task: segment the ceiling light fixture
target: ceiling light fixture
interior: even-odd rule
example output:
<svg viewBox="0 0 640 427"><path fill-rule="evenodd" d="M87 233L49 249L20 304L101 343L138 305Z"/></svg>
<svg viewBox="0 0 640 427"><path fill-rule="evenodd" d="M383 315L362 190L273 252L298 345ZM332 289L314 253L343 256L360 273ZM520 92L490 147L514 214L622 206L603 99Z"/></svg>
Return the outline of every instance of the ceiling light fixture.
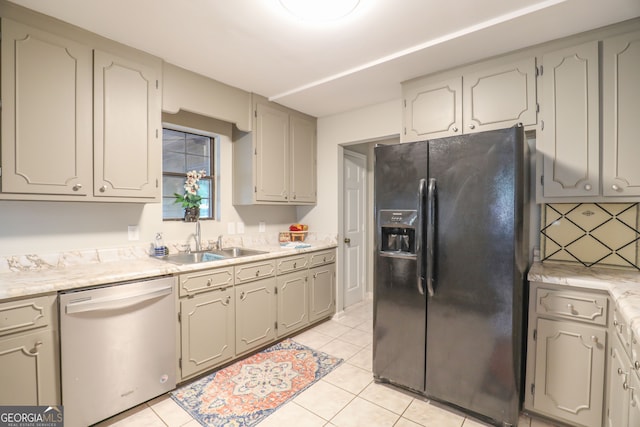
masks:
<svg viewBox="0 0 640 427"><path fill-rule="evenodd" d="M311 21L320 22L337 20L346 16L353 12L360 2L360 0L279 0L281 5L290 13L300 19L306 21Z"/></svg>

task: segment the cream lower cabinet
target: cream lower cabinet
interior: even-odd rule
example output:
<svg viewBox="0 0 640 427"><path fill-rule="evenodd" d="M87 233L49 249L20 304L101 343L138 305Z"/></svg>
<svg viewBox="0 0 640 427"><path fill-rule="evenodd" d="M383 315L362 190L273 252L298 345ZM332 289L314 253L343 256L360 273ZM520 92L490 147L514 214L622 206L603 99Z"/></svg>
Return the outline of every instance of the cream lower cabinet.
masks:
<svg viewBox="0 0 640 427"><path fill-rule="evenodd" d="M606 422L606 427L622 427L629 426L629 416L630 398L629 387L630 375L631 364L627 355L618 337L614 336L611 341L609 367L609 393L607 401Z"/></svg>
<svg viewBox="0 0 640 427"><path fill-rule="evenodd" d="M312 322L333 315L335 311L336 285L335 280L335 250L314 253L310 255L309 284L309 321Z"/></svg>
<svg viewBox="0 0 640 427"><path fill-rule="evenodd" d="M234 290L235 294L236 316L236 354L240 355L267 344L276 338L277 318L277 308L276 293L277 283L275 275L276 268L274 259L235 266L235 279L236 285Z"/></svg>
<svg viewBox="0 0 640 427"><path fill-rule="evenodd" d="M277 333L278 337L287 335L308 325L309 321L308 310L309 291L308 280L309 271L305 270L278 276L277 281Z"/></svg>
<svg viewBox="0 0 640 427"><path fill-rule="evenodd" d="M608 299L606 294L560 289L543 284L531 283L527 362L527 379L524 409L576 426L589 427L598 427L602 425L605 384L607 333L607 313Z"/></svg>
<svg viewBox="0 0 640 427"><path fill-rule="evenodd" d="M308 281L309 275L308 269L309 257L306 253L298 255L277 259L277 336L281 337L309 325L309 307L308 303L309 297L309 285Z"/></svg>
<svg viewBox="0 0 640 427"><path fill-rule="evenodd" d="M57 329L57 307L55 294L3 303L0 304L0 385L0 404L5 405L60 405L60 372L59 349Z"/></svg>
<svg viewBox="0 0 640 427"><path fill-rule="evenodd" d="M178 351L179 378L183 380L231 360L235 357L235 300L233 287L234 281L234 267L227 267L182 274L178 278L179 312L178 316L180 336Z"/></svg>
<svg viewBox="0 0 640 427"><path fill-rule="evenodd" d="M192 298L185 298L180 302L181 340L181 357L180 362L181 378L184 379L229 361L235 357L235 301L233 287L222 287L211 291L197 295Z"/></svg>

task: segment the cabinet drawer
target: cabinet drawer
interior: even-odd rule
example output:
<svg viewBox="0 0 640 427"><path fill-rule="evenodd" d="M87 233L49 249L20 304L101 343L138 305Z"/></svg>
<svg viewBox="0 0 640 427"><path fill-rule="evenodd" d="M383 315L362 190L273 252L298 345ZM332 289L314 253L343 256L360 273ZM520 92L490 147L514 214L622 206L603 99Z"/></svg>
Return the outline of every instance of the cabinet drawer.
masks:
<svg viewBox="0 0 640 427"><path fill-rule="evenodd" d="M55 325L54 319L56 295L49 295L38 297L2 303L0 305L0 336L47 326L51 325Z"/></svg>
<svg viewBox="0 0 640 427"><path fill-rule="evenodd" d="M540 288L537 290L536 307L536 312L539 314L551 315L585 321L591 323L601 325L606 325L607 317L607 296L582 292L552 290Z"/></svg>
<svg viewBox="0 0 640 427"><path fill-rule="evenodd" d="M617 308L612 309L612 319L611 324L620 340L625 352L631 359L631 330L629 325L624 319L619 312Z"/></svg>
<svg viewBox="0 0 640 427"><path fill-rule="evenodd" d="M310 258L309 267L314 267L316 266L335 262L336 256L336 251L333 249L329 250L316 252L310 254Z"/></svg>
<svg viewBox="0 0 640 427"><path fill-rule="evenodd" d="M308 255L304 254L278 259L277 262L277 273L278 275L307 268L309 263Z"/></svg>
<svg viewBox="0 0 640 427"><path fill-rule="evenodd" d="M236 283L244 283L267 277L274 276L276 269L275 265L276 263L274 259L265 261L242 265L236 267L236 274L235 272Z"/></svg>
<svg viewBox="0 0 640 427"><path fill-rule="evenodd" d="M229 286L233 286L233 267L226 268L222 268L179 275L179 295L184 296L221 287Z"/></svg>

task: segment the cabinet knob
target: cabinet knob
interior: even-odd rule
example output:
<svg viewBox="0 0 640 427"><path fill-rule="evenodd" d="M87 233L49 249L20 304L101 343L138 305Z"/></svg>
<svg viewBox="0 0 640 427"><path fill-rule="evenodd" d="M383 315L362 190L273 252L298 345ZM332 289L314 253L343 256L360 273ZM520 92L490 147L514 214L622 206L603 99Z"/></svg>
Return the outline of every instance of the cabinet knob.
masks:
<svg viewBox="0 0 640 427"><path fill-rule="evenodd" d="M589 184L585 184L584 187L584 188L586 191L590 191L592 188L593 187Z"/></svg>
<svg viewBox="0 0 640 427"><path fill-rule="evenodd" d="M621 189L618 185L614 184L610 187L615 191L621 191Z"/></svg>
<svg viewBox="0 0 640 427"><path fill-rule="evenodd" d="M297 197L294 193L293 198L295 201Z"/></svg>
<svg viewBox="0 0 640 427"><path fill-rule="evenodd" d="M259 275L259 270L257 270L255 274L256 277L260 276Z"/></svg>
<svg viewBox="0 0 640 427"><path fill-rule="evenodd" d="M294 269L297 268L297 262L294 262L293 267Z"/></svg>
<svg viewBox="0 0 640 427"><path fill-rule="evenodd" d="M104 193L107 189L107 187L108 186L104 185L100 187L99 191Z"/></svg>
<svg viewBox="0 0 640 427"><path fill-rule="evenodd" d="M458 132L458 128L455 126L452 128L453 132Z"/></svg>
<svg viewBox="0 0 640 427"><path fill-rule="evenodd" d="M567 308L570 314L574 314L574 308L573 304L567 304Z"/></svg>
<svg viewBox="0 0 640 427"><path fill-rule="evenodd" d="M207 285L208 287L212 285L212 280L210 277L207 281Z"/></svg>
<svg viewBox="0 0 640 427"><path fill-rule="evenodd" d="M229 296L227 296L225 303L225 305L229 305L230 301L231 301L231 297Z"/></svg>
<svg viewBox="0 0 640 427"><path fill-rule="evenodd" d="M475 129L475 124L470 124L469 127L471 129Z"/></svg>
<svg viewBox="0 0 640 427"><path fill-rule="evenodd" d="M42 341L38 340L34 345L34 347L30 350L30 354L34 355L38 353L38 347L39 347L44 344L43 343Z"/></svg>
<svg viewBox="0 0 640 427"><path fill-rule="evenodd" d="M74 190L72 191L78 191L82 188L82 184L75 184L72 189Z"/></svg>
<svg viewBox="0 0 640 427"><path fill-rule="evenodd" d="M636 361L635 360L634 365L635 370L640 370L640 361Z"/></svg>
<svg viewBox="0 0 640 427"><path fill-rule="evenodd" d="M627 375L627 373L625 371L624 372L622 368L618 368L617 371L618 375Z"/></svg>
<svg viewBox="0 0 640 427"><path fill-rule="evenodd" d="M598 337L596 336L591 336L591 340L592 342L597 344L598 342Z"/></svg>
<svg viewBox="0 0 640 427"><path fill-rule="evenodd" d="M244 300L246 297L246 295L244 291L242 291L240 295L240 300Z"/></svg>

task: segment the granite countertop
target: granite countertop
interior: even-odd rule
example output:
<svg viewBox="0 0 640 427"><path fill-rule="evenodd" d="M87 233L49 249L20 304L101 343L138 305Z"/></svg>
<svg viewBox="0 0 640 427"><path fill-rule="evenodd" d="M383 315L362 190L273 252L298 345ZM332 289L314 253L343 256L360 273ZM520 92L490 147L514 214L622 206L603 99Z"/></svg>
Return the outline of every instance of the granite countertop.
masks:
<svg viewBox="0 0 640 427"><path fill-rule="evenodd" d="M228 239L224 241L224 247L241 246L268 252L263 254L191 264L178 265L150 256L147 247L135 247L112 249L65 252L43 255L27 255L0 257L0 301L16 298L79 288L141 279L253 262L302 253L334 248L337 246L335 237L307 239L308 248L290 248L282 247L271 239L254 240Z"/></svg>
<svg viewBox="0 0 640 427"><path fill-rule="evenodd" d="M640 337L640 272L635 271L601 267L585 267L580 265L553 263L544 263L535 262L528 273L528 281L537 282L607 291L611 297L613 303L632 330L636 337Z"/></svg>

